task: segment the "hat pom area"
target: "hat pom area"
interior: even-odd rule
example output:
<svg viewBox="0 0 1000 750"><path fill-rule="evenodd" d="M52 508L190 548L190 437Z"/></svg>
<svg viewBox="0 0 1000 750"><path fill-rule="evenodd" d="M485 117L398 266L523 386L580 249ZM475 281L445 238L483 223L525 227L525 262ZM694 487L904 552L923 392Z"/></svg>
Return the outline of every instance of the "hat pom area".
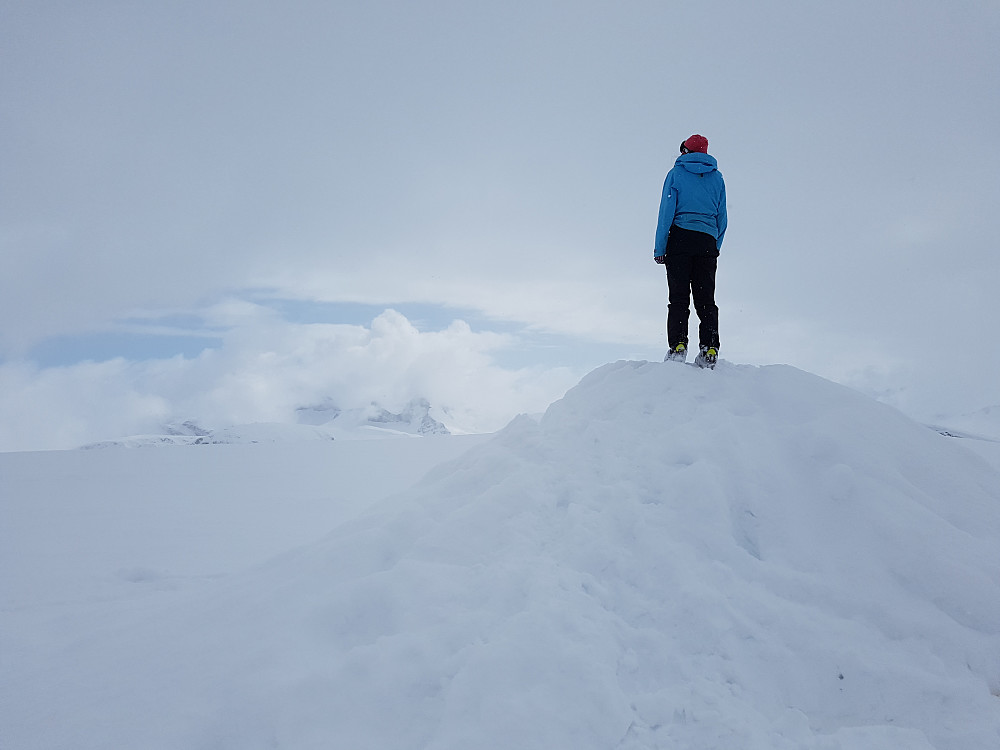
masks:
<svg viewBox="0 0 1000 750"><path fill-rule="evenodd" d="M688 151L704 153L708 153L708 139L700 134L694 134L685 140L683 144Z"/></svg>

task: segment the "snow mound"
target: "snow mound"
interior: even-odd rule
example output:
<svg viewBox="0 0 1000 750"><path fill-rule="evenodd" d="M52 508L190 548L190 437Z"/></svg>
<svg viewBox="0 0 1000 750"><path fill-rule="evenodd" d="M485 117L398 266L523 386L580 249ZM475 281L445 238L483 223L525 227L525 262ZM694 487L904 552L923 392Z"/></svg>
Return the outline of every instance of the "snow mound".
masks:
<svg viewBox="0 0 1000 750"><path fill-rule="evenodd" d="M671 363L620 362L597 369L537 420L520 417L492 439L310 546L192 597L90 637L74 651L78 671L100 675L56 729L47 728L46 747L70 747L82 737L104 747L310 748L315 747L531 750L685 748L704 750L982 750L1000 743L1000 474L960 445L853 391L786 366L738 367L722 362L713 373ZM40 684L20 685L14 697L29 706L51 694Z"/></svg>

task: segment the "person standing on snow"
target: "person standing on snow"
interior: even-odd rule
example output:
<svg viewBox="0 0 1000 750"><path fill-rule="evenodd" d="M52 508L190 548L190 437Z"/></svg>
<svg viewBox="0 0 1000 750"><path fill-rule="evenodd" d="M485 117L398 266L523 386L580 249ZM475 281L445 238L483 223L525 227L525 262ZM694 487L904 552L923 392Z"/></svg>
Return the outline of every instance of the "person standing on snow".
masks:
<svg viewBox="0 0 1000 750"><path fill-rule="evenodd" d="M708 139L695 133L680 144L680 154L664 182L654 246L654 261L665 266L668 284L668 306L667 331L669 350L664 361L686 361L691 295L699 320L699 352L694 362L702 367L715 368L719 351L718 308L715 302L715 284L718 258L727 226L727 215L725 185L715 158L708 154Z"/></svg>

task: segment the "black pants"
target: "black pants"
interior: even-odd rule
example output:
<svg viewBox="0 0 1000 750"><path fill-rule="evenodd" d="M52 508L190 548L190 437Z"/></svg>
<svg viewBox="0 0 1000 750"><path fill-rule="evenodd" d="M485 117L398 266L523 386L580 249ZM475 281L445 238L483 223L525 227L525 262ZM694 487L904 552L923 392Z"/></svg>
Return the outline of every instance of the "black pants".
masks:
<svg viewBox="0 0 1000 750"><path fill-rule="evenodd" d="M715 245L715 238L708 234L686 230L675 226L670 229L667 243L666 270L668 285L668 304L667 328L668 344L672 350L679 342L687 345L691 297L699 320L699 345L703 348L711 347L719 349L719 339L718 308L715 302L715 292L718 252Z"/></svg>

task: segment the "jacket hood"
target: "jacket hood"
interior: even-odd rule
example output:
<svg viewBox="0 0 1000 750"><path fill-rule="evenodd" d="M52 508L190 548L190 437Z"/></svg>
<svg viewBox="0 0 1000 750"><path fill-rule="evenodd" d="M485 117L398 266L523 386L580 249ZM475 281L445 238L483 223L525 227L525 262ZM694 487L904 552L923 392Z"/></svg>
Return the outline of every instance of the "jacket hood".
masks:
<svg viewBox="0 0 1000 750"><path fill-rule="evenodd" d="M703 174L717 170L717 160L712 156L708 154L697 152L689 152L678 156L675 162L675 166L682 167L688 171L695 174Z"/></svg>

